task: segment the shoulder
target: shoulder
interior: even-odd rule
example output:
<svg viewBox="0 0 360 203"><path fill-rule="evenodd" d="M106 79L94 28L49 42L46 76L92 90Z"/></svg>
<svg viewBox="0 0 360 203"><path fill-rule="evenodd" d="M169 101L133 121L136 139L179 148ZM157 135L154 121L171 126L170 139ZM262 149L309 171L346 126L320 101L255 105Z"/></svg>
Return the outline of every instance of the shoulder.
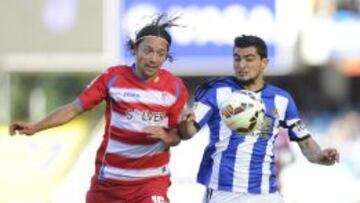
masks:
<svg viewBox="0 0 360 203"><path fill-rule="evenodd" d="M270 84L266 84L266 86L263 91L263 95L266 96L266 95L269 96L280 96L284 97L288 99L292 99L292 97L290 93L284 89L274 85Z"/></svg>
<svg viewBox="0 0 360 203"><path fill-rule="evenodd" d="M167 91L175 95L178 97L181 95L188 95L188 91L183 80L179 77L166 70L162 69L159 73L160 80L159 84L158 84L163 91Z"/></svg>
<svg viewBox="0 0 360 203"><path fill-rule="evenodd" d="M115 81L120 78L125 78L129 77L132 73L131 66L123 65L119 65L117 66L112 66L110 67L105 71L103 73L108 81Z"/></svg>
<svg viewBox="0 0 360 203"><path fill-rule="evenodd" d="M169 71L165 69L161 69L159 73L161 77L172 79L178 79L176 80L180 79L180 78L176 76L172 73Z"/></svg>
<svg viewBox="0 0 360 203"><path fill-rule="evenodd" d="M181 85L179 86L184 86L184 82L183 79L177 76L176 76L170 72L164 69L162 69L159 74L162 79L166 85L168 85L172 84L176 86Z"/></svg>
<svg viewBox="0 0 360 203"><path fill-rule="evenodd" d="M211 78L206 81L199 86L198 85L198 89L215 89L223 87L229 87L238 86L235 78L231 77L213 77L215 78Z"/></svg>
<svg viewBox="0 0 360 203"><path fill-rule="evenodd" d="M238 85L235 78L230 76L226 77L214 77L209 79L197 87L195 91L195 95L199 96L207 92L217 91L216 90L216 89L226 87L233 87L238 86Z"/></svg>
<svg viewBox="0 0 360 203"><path fill-rule="evenodd" d="M131 71L131 67L126 65L119 65L115 66L112 66L108 68L107 69L104 73L111 75L121 74L126 73L130 71Z"/></svg>

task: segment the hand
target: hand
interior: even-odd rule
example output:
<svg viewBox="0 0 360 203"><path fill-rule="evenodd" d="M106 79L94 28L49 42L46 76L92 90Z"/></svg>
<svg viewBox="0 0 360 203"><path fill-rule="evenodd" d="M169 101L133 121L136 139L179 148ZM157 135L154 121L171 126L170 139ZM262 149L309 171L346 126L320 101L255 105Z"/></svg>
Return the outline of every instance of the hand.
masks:
<svg viewBox="0 0 360 203"><path fill-rule="evenodd" d="M319 163L325 165L332 165L336 163L334 162L339 162L339 154L337 150L333 148L329 148L322 150L322 151L319 158Z"/></svg>
<svg viewBox="0 0 360 203"><path fill-rule="evenodd" d="M25 122L13 122L12 124L11 122L9 129L9 134L11 135L15 135L18 131L18 134L23 135L32 135L38 131L38 129L33 124Z"/></svg>
<svg viewBox="0 0 360 203"><path fill-rule="evenodd" d="M189 110L185 115L183 120L185 120L187 122L191 122L191 123L195 121L196 121L196 117L194 112L191 110Z"/></svg>
<svg viewBox="0 0 360 203"><path fill-rule="evenodd" d="M161 140L165 145L170 146L174 146L180 143L180 138L176 135L172 133L167 132L164 128L156 126L147 126L149 127L145 127L144 130L148 135L147 137L151 139L154 139Z"/></svg>
<svg viewBox="0 0 360 203"><path fill-rule="evenodd" d="M195 126L196 121L196 117L194 112L191 110L185 114L185 115L179 125L179 136L184 140L190 139L197 133L199 129Z"/></svg>

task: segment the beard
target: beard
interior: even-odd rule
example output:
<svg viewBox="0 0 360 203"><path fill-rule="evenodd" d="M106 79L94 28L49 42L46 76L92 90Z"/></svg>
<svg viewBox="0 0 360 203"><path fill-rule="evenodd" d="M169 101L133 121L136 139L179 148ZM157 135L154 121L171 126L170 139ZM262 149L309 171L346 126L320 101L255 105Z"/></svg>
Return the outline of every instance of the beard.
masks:
<svg viewBox="0 0 360 203"><path fill-rule="evenodd" d="M248 86L254 83L255 82L255 78L243 79L237 78L238 82L241 86Z"/></svg>

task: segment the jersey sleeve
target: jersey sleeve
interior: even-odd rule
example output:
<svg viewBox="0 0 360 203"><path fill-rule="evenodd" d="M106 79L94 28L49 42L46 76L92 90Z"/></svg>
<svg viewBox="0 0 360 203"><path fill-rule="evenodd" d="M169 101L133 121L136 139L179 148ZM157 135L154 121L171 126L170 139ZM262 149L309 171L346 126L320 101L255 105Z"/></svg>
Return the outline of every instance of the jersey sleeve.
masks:
<svg viewBox="0 0 360 203"><path fill-rule="evenodd" d="M214 94L212 93L213 91L214 90L205 85L201 85L195 92L194 97L195 102L192 108L194 112L196 120L197 123L200 128L204 126L207 123L215 109L217 108Z"/></svg>
<svg viewBox="0 0 360 203"><path fill-rule="evenodd" d="M90 110L93 108L102 101L107 98L108 94L108 87L110 75L110 71L108 70L100 75L96 78L89 84L75 101L83 110Z"/></svg>
<svg viewBox="0 0 360 203"><path fill-rule="evenodd" d="M187 102L189 98L189 95L186 87L182 81L183 80L179 79L177 84L176 91L176 95L177 99L174 105L170 108L169 113L169 128L176 128L178 125L180 121L181 117L185 110Z"/></svg>
<svg viewBox="0 0 360 203"><path fill-rule="evenodd" d="M305 139L310 136L309 132L303 121L299 116L298 110L294 101L291 96L289 96L289 100L285 116L285 127L287 127L290 140L293 141L299 141Z"/></svg>

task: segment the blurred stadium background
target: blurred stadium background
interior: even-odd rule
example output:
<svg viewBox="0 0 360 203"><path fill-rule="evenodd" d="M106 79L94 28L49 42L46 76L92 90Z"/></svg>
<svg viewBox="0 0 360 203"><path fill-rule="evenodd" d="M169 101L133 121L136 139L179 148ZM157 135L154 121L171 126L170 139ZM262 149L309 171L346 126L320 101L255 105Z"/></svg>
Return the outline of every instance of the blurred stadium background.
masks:
<svg viewBox="0 0 360 203"><path fill-rule="evenodd" d="M263 37L269 43L271 64L267 70L267 80L281 86L292 93L307 124L316 139L324 146L336 146L341 154L341 162L333 167L316 166L306 162L295 144L289 144L283 131L278 142L278 162L280 169L281 190L287 203L360 203L360 90L360 0L245 0L241 1L233 0L173 0L164 2L160 0L100 0L1 0L0 7L0 202L5 203L82 203L94 169L95 152L102 138L103 106L83 115L70 124L40 133L33 137L9 137L7 129L10 120L38 120L55 108L73 100L96 75L111 65L133 62L125 47L125 41L155 13L164 12L175 15L183 15L179 22L186 27L172 29L174 43L172 49L176 60L171 64L165 64L172 72L183 77L190 91L208 77L232 74L231 50L233 37L242 34L254 34ZM173 182L169 194L173 203L201 202L203 187L195 183L196 172L207 139L202 131L195 138L172 149L171 169Z"/></svg>

